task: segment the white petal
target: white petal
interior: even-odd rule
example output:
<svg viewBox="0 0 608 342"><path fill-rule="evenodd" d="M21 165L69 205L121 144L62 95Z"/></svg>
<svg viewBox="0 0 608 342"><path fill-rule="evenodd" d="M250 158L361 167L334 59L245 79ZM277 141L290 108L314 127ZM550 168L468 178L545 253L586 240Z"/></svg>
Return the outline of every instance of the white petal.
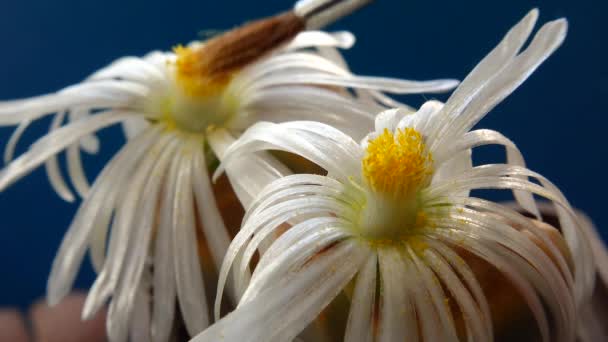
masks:
<svg viewBox="0 0 608 342"><path fill-rule="evenodd" d="M406 265L399 252L394 249L387 249L383 248L378 250L380 269L380 273L382 281L381 286L381 298L379 330L378 342L407 341L418 342L418 330L417 326L416 315L412 301L414 299L407 294L411 290L410 279L415 279L415 273L411 269L412 265Z"/></svg>
<svg viewBox="0 0 608 342"><path fill-rule="evenodd" d="M93 134L86 136L81 138L79 145L86 152L90 154L94 154L98 153L100 147L100 143L98 138ZM91 115L90 113L90 109L85 107L86 108L71 108L68 114L69 116L69 121L71 122L79 120L86 118Z"/></svg>
<svg viewBox="0 0 608 342"><path fill-rule="evenodd" d="M247 154L235 160L228 166L226 172L229 178L230 182L242 205L247 209L255 196L261 192L270 182L285 176L291 174L291 171L269 154L265 152L259 152L251 155ZM213 151L221 161L224 157L226 150L235 140L228 132L222 129L218 129L208 135L208 141Z"/></svg>
<svg viewBox="0 0 608 342"><path fill-rule="evenodd" d="M114 206L114 199L122 183L115 180L123 180L145 151L149 148L150 144L157 136L158 130L152 128L149 132L125 147L108 165L101 173L94 185L91 192L79 209L64 238L53 263L47 286L47 300L50 306L58 303L70 290L78 269L83 257L95 226L96 221L100 211L106 210L111 212Z"/></svg>
<svg viewBox="0 0 608 342"><path fill-rule="evenodd" d="M229 164L232 159L243 154L272 149L282 150L297 154L316 163L337 177L346 180L350 176L358 176L360 168L360 155L355 158L351 155L343 154L344 148L333 139L333 135L323 136L323 140L317 139L310 141L304 138L304 132L299 132L295 129L291 129L283 124L275 124L261 121L250 128L227 150L223 164ZM327 130L319 133L338 132L327 125ZM214 176L215 177L222 172L224 167L220 165ZM349 139L346 135L343 139Z"/></svg>
<svg viewBox="0 0 608 342"><path fill-rule="evenodd" d="M443 111L444 120L448 120L459 114L473 98L499 70L507 66L509 61L517 54L530 35L538 17L538 10L533 9L518 23L512 28L509 31L502 40L469 74L462 82L460 86L454 91L447 103ZM437 125L437 129L448 129L447 125L443 126Z"/></svg>
<svg viewBox="0 0 608 342"><path fill-rule="evenodd" d="M86 197L89 192L90 188L89 183L86 177L85 173L80 156L79 145L77 143L70 145L67 149L66 154L68 170L68 174L74 187L79 195L83 198Z"/></svg>
<svg viewBox="0 0 608 342"><path fill-rule="evenodd" d="M382 133L386 129L392 132L396 129L397 125L403 117L411 113L399 108L391 109L382 112L377 115L375 119L375 133Z"/></svg>
<svg viewBox="0 0 608 342"><path fill-rule="evenodd" d="M469 130L484 116L525 81L563 42L565 38L567 29L567 23L565 19L561 19L545 24L537 33L527 49L514 58L511 63L497 74L469 105L467 109L462 114L454 124L461 132Z"/></svg>
<svg viewBox="0 0 608 342"><path fill-rule="evenodd" d="M461 174L466 172L472 168L472 154L471 150L463 150L453 155L453 157L440 165L435 164L437 168L433 176L431 186L439 183L447 179L454 178ZM452 193L451 195L459 197L469 197L470 191L465 189L465 190ZM516 189L517 194L522 192Z"/></svg>
<svg viewBox="0 0 608 342"><path fill-rule="evenodd" d="M219 318L219 310L224 289L230 269L247 242L253 234L257 234L257 232L266 221L274 219L281 221L289 220L290 217L295 217L301 214L293 211L293 207L283 205L285 209L280 209L273 208L273 212L266 217L258 218L252 222L248 219L248 214L260 212L265 207L263 203L266 198L277 191L288 189L304 184L312 184L325 181L328 185L339 186L338 182L325 177L310 175L292 175L277 180L272 183L263 190L259 195L259 201L262 202L262 207L255 201L243 220L243 226L230 245L223 261L218 280L218 292L216 297L215 310L216 318ZM320 212L324 210L316 206L312 206L309 212Z"/></svg>
<svg viewBox="0 0 608 342"><path fill-rule="evenodd" d="M482 129L468 132L456 143L445 149L446 152L442 155L436 156L437 165L441 165L445 159L449 160L450 156L458 155L458 153L465 153L471 149L476 147L493 144L503 145L506 149L507 155L507 164L525 167L525 162L522 154L513 142L500 133L492 130ZM534 215L538 218L540 217L536 204L532 195L524 191L515 190L514 195L518 203L525 209ZM453 165L445 165L439 169L453 169ZM460 173L471 167L457 169ZM456 175L456 172L452 172L451 175ZM454 158L450 160L456 161ZM525 177L521 179L527 180ZM447 176L442 178L448 178Z"/></svg>
<svg viewBox="0 0 608 342"><path fill-rule="evenodd" d="M541 335L543 341L549 341L551 336L548 321L541 302L535 290L526 278L506 260L481 243L473 239L466 239L466 234L461 234L456 231L447 231L440 229L434 233L444 240L467 249L493 265L504 274L519 291L531 310L537 322Z"/></svg>
<svg viewBox="0 0 608 342"><path fill-rule="evenodd" d="M449 113L454 119L445 124L443 129L449 129L449 133L436 135L438 139L431 148L432 151L444 141L450 141L454 135L458 136L472 128L477 122L520 85L560 46L566 36L567 24L565 20L561 19L545 24L538 32L526 50L515 57L498 72L473 96L469 99L465 109L460 113ZM447 103L444 112L448 106Z"/></svg>
<svg viewBox="0 0 608 342"><path fill-rule="evenodd" d="M448 188L452 191L457 191L467 189L511 189L527 191L546 198L554 202L564 237L571 251L575 264L580 266L575 271L575 287L577 302L584 301L590 294L594 280L594 271L591 252L588 240L582 235L579 220L567 200L556 186L539 174L517 166L496 164L475 167L460 177L451 180L447 180L440 185L435 186L428 193L431 198ZM536 179L541 185L523 180L524 177Z"/></svg>
<svg viewBox="0 0 608 342"><path fill-rule="evenodd" d="M176 150L166 145L157 161L150 170L142 165L143 171L147 173L147 179L140 195L141 199L136 210L134 210L135 214L139 219L130 226L130 239L122 243L131 245L123 259L123 268L112 300L111 309L107 316L108 333L111 341L123 341L127 339L127 335L134 310L136 310L137 299L141 290L141 280L149 253L150 243L154 229L153 225L156 218L156 211L163 179L172 157ZM144 317L133 317L135 321ZM134 186L137 181L133 180ZM137 247L133 248L136 243Z"/></svg>
<svg viewBox="0 0 608 342"><path fill-rule="evenodd" d="M150 329L150 318L151 320L150 305L151 299L147 289L144 287L140 287L137 294L134 313L134 321L131 325L130 336L130 341L135 342L148 342L151 340Z"/></svg>
<svg viewBox="0 0 608 342"><path fill-rule="evenodd" d="M270 121L276 123L295 120L306 120L317 121L331 125L358 139L362 137L372 129L372 123L375 114L385 108L375 103L366 103L337 92L317 87L300 85L289 85L280 87L273 87L261 90L250 97L244 105L246 112L250 113L242 123L235 124L240 127L245 128L255 121ZM293 101L293 98L298 98L298 101Z"/></svg>
<svg viewBox="0 0 608 342"><path fill-rule="evenodd" d="M218 315L221 301L221 296L228 274L230 267L234 262L237 256L250 236L265 224L270 224L272 219L275 222L285 222L294 217L309 214L319 215L319 214L331 212L331 208L326 207L336 201L319 201L308 207L301 206L300 202L288 201L273 207L273 211L269 213L264 213L245 223L231 244L222 265L218 283L218 294L215 305L216 315ZM261 259L257 269L263 269L266 261L269 257ZM336 239L344 235L344 232L337 232L328 239ZM281 243L277 240L274 245ZM292 209L298 207L297 211ZM306 252L310 252L310 247Z"/></svg>
<svg viewBox="0 0 608 342"><path fill-rule="evenodd" d="M409 257L417 270L421 283L417 290L426 289L426 294L419 296L415 296L415 300L419 315L419 320L422 326L423 336L423 340L439 340L435 337L440 337L444 341L459 341L449 305L445 301L445 295L439 281L435 275L429 268L416 254L410 246L408 246ZM429 317L436 317L436 319L429 320L424 318L424 314L420 309L428 305L427 311L434 311L434 313L429 312Z"/></svg>
<svg viewBox="0 0 608 342"><path fill-rule="evenodd" d="M474 273L460 256L444 244L428 239L425 241L435 249L426 257L431 260L433 267L441 268L435 272L445 278L444 283L449 284L448 288L452 293L456 300L460 303L461 310L465 316L466 312L471 310L468 299L464 293L458 289L458 283L454 282L448 282L446 278L451 277L448 269L444 268L446 261L450 265L464 282L476 301L480 311L482 322L478 322L475 315L464 317L467 324L471 324L472 335L481 334L478 324L482 324L486 331L487 338L482 338L478 341L491 340L493 337L493 331L492 318L488 302L481 286ZM433 262L437 260L440 264ZM434 252L437 252L436 259ZM440 262L443 258L443 263Z"/></svg>
<svg viewBox="0 0 608 342"><path fill-rule="evenodd" d="M245 222L252 212L253 214L258 206L262 206L267 203L270 204L267 198L278 192L288 191L292 188L302 186L315 185L319 186L319 191L324 194L328 194L342 192L344 189L343 185L337 180L327 177L318 175L306 174L294 174L276 180L264 188L258 195L255 202L245 214L243 221Z"/></svg>
<svg viewBox="0 0 608 342"><path fill-rule="evenodd" d="M531 192L561 204L567 208L569 205L561 193L545 178L537 173L521 167L502 164L488 164L475 167L453 178L447 179L431 186L427 191L428 197L436 197L439 193L447 195L451 192L476 189L502 189L521 190ZM543 187L524 179L524 178L533 177L543 183Z"/></svg>
<svg viewBox="0 0 608 342"><path fill-rule="evenodd" d="M132 267L130 276L140 276L134 270L140 266L135 264L137 259L128 258L133 245L144 242L144 235L137 236L138 232L145 233L144 227L137 226L136 219L143 220L141 213L137 209L144 198L143 194L147 179L157 163L173 136L166 134L162 134L159 138L138 164L132 175L127 176L127 182L121 190L123 194L118 202L116 212L112 226L112 232L106 260L103 268L91 288L83 309L83 316L88 317L98 310L110 295L115 292L120 280L123 269ZM145 253L138 258L140 265L145 259ZM126 335L127 330L124 326L121 330ZM147 243L144 247L142 252L147 251ZM131 283L124 286L136 285ZM136 293L132 293L133 298Z"/></svg>
<svg viewBox="0 0 608 342"><path fill-rule="evenodd" d="M351 48L355 42L355 36L351 33L347 31L341 31L330 33L322 31L305 31L298 34L288 45L284 47L284 51L290 51L300 49L323 46L324 47L335 47L345 49Z"/></svg>
<svg viewBox="0 0 608 342"><path fill-rule="evenodd" d="M52 132L40 139L31 147L29 151L15 160L0 172L0 190L4 189L52 156L76 141L82 136L119 122L130 116L138 114L127 112L108 112L97 115L85 121L76 122L58 129Z"/></svg>
<svg viewBox="0 0 608 342"><path fill-rule="evenodd" d="M87 78L87 82L104 80L119 79L142 83L147 83L154 80L159 81L164 80L165 75L156 68L143 59L136 57L123 57L113 62L108 66L96 72Z"/></svg>
<svg viewBox="0 0 608 342"><path fill-rule="evenodd" d="M44 116L71 108L77 107L98 108L131 108L142 98L147 95L147 88L144 86L124 81L99 81L101 82L79 84L66 88L55 94L46 95L24 100L20 100L0 102L0 125L14 125L26 120L34 120Z"/></svg>
<svg viewBox="0 0 608 342"><path fill-rule="evenodd" d="M421 81L413 81L396 79L379 77L359 76L336 76L329 74L308 72L295 72L288 76L283 75L267 77L259 82L258 87L282 86L292 84L325 85L345 87L350 88L376 90L396 94L443 93L455 88L460 83L456 80L448 79L443 80Z"/></svg>
<svg viewBox="0 0 608 342"><path fill-rule="evenodd" d="M374 308L376 297L376 287L377 265L378 261L377 257L374 253L365 264L357 277L354 293L352 297L350 310L347 323L344 340L346 342L373 342L373 330Z"/></svg>
<svg viewBox="0 0 608 342"><path fill-rule="evenodd" d="M196 232L192 186L192 172L200 172L193 169L193 154L199 151L192 151L198 147L195 141L178 153L182 154L180 165L177 176L176 190L173 205L173 217L172 221L174 261L176 286L179 304L186 327L190 336L194 336L206 328L209 322L206 297L198 251Z"/></svg>
<svg viewBox="0 0 608 342"><path fill-rule="evenodd" d="M74 196L65 182L61 174L61 173L56 155L52 155L45 163L45 169L50 183L57 194L63 199L68 202L74 202ZM59 128L63 121L65 117L65 112L62 112L54 116L49 131L51 132Z"/></svg>
<svg viewBox="0 0 608 342"><path fill-rule="evenodd" d="M330 249L323 256L310 263L304 268L282 279L279 283L275 283L261 293L252 301L240 307L193 339L193 342L239 341L244 342L273 341L275 337L282 337L284 341L288 341L295 337L342 289L350 280L368 257L369 252L355 242L350 241L339 244Z"/></svg>
<svg viewBox="0 0 608 342"><path fill-rule="evenodd" d="M139 134L151 124L142 117L134 117L126 120L122 123L122 127L125 134L127 140L131 139Z"/></svg>
<svg viewBox="0 0 608 342"><path fill-rule="evenodd" d="M194 153L193 160L192 184L196 201L197 210L202 222L202 230L207 241L216 267L219 271L223 259L230 242L230 238L216 203L208 173L203 152L199 153Z"/></svg>
<svg viewBox="0 0 608 342"><path fill-rule="evenodd" d="M289 229L290 234L285 233L272 244L269 249L269 253L264 253L253 274L250 282L239 303L241 305L248 302L267 286L282 276L287 270L301 267L308 259L329 246L348 237L350 235L342 229L339 220L331 217L316 217L300 223L294 226ZM301 237L297 240L293 239L293 235ZM289 240L289 244L284 242Z"/></svg>
<svg viewBox="0 0 608 342"><path fill-rule="evenodd" d="M397 125L397 129L404 129L408 127L414 128L423 134L428 139L428 134L433 128L441 110L445 106L441 101L432 100L424 103L420 108L420 109L411 115L403 116Z"/></svg>
<svg viewBox="0 0 608 342"><path fill-rule="evenodd" d="M608 284L608 250L599 233L599 231L588 216L584 213L580 211L577 211L584 234L585 234L590 242L591 247L595 261L595 264L597 268L597 272L604 284ZM554 210L554 208L548 208L545 205L543 212L549 211L550 212ZM597 286L602 286L602 284L598 284Z"/></svg>
<svg viewBox="0 0 608 342"><path fill-rule="evenodd" d="M605 288L608 281L608 269L606 266L608 262L608 252L592 221L582 212L577 210L578 224L583 234L589 242L592 253L595 260L592 263L588 255L578 255L574 264L575 271L587 268L589 264L595 264L595 269L594 278L590 279L583 278L579 278L580 274L577 272L577 281L576 285L582 285L583 297L578 299L579 311L579 322L578 329L579 339L589 341L602 340L601 336L608 335L608 331L605 330L601 319L604 315L602 309L602 302L596 298L598 292L601 293L604 289L594 289L594 286ZM545 202L540 202L539 207L543 215L550 215L558 217L560 214L555 206ZM543 241L548 246L552 246L552 243Z"/></svg>
<svg viewBox="0 0 608 342"><path fill-rule="evenodd" d="M175 311L176 286L174 264L174 247L172 221L173 215L173 204L175 197L178 172L181 166L180 159L180 154L176 153L173 158L169 172L165 181L163 191L164 195L161 199L157 231L157 235L155 239L154 254L153 260L154 264L153 283L154 295L152 321L152 341L159 342L164 342L169 339L173 326Z"/></svg>
<svg viewBox="0 0 608 342"><path fill-rule="evenodd" d="M3 159L5 164L9 163L13 160L16 147L19 140L27 128L31 124L31 120L24 120L19 123L19 125L11 135L8 141L4 151Z"/></svg>
<svg viewBox="0 0 608 342"><path fill-rule="evenodd" d="M265 88L275 86L277 82L285 82L289 75L298 72L310 74L349 76L350 72L330 61L316 54L308 52L292 52L294 53L283 54L252 65L252 67L244 70L238 74L236 79L232 82L228 92L236 94L243 94L245 99ZM305 84L308 82L296 82Z"/></svg>
<svg viewBox="0 0 608 342"><path fill-rule="evenodd" d="M349 69L348 65L345 59L337 48L334 47L318 46L316 48L318 54L324 58L329 60L333 63L342 68L348 71ZM356 91L357 95L360 95L357 93Z"/></svg>
<svg viewBox="0 0 608 342"><path fill-rule="evenodd" d="M518 213L503 205L477 198L464 199L456 200L457 203L464 204L472 209L494 215L501 218L512 226L525 231L535 236L538 240L542 242L544 248L544 252L550 256L552 260L559 268L564 278L567 282L569 287L573 284L572 275L568 262L559 247L542 231L528 218Z"/></svg>

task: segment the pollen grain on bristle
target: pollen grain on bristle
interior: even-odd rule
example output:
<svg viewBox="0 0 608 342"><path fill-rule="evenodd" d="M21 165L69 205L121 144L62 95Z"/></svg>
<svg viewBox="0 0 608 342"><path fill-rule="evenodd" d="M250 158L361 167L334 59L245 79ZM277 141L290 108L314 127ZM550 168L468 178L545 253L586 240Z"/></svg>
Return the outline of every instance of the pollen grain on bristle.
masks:
<svg viewBox="0 0 608 342"><path fill-rule="evenodd" d="M390 194L397 197L406 196L410 194L428 181L433 171L433 161L431 153L427 151L423 136L413 128L398 129L395 134L386 129L377 137L369 142L365 156L362 161L363 175L373 190L381 193Z"/></svg>

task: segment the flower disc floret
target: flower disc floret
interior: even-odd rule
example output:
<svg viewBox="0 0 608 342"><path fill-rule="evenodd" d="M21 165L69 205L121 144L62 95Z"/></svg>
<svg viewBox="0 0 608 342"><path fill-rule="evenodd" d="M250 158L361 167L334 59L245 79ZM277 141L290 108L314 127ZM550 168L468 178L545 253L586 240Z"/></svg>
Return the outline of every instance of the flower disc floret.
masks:
<svg viewBox="0 0 608 342"><path fill-rule="evenodd" d="M362 164L363 174L368 184L374 191L385 194L390 194L394 197L407 197L421 187L427 184L433 173L433 157L427 150L422 135L413 128L398 129L395 134L386 129L377 137L369 142Z"/></svg>

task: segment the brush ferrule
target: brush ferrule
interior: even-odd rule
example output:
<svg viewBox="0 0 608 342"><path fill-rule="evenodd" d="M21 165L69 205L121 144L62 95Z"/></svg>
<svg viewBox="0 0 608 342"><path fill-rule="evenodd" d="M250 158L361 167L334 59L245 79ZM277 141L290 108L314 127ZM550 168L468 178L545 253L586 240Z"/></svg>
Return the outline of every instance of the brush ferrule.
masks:
<svg viewBox="0 0 608 342"><path fill-rule="evenodd" d="M305 20L307 29L318 29L328 25L353 12L363 6L368 4L373 0L299 0L294 7L294 13Z"/></svg>

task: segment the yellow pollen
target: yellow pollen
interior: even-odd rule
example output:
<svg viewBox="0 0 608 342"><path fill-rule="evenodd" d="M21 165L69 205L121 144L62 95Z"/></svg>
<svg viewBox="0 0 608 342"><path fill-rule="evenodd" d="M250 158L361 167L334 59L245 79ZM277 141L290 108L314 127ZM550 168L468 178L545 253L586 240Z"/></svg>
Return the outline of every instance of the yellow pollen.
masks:
<svg viewBox="0 0 608 342"><path fill-rule="evenodd" d="M387 129L376 138L369 142L365 156L362 161L363 174L371 188L378 192L398 197L408 196L417 190L429 180L433 170L433 162L432 155L427 150L422 135L413 128L405 128L404 130L398 129L395 135Z"/></svg>
<svg viewBox="0 0 608 342"><path fill-rule="evenodd" d="M176 68L176 79L178 83L183 89L186 94L193 97L205 97L218 95L223 91L232 77L232 73L220 73L209 70L208 64L209 58L204 58L204 50L200 47L186 47L179 45L173 49L177 56L175 64Z"/></svg>

